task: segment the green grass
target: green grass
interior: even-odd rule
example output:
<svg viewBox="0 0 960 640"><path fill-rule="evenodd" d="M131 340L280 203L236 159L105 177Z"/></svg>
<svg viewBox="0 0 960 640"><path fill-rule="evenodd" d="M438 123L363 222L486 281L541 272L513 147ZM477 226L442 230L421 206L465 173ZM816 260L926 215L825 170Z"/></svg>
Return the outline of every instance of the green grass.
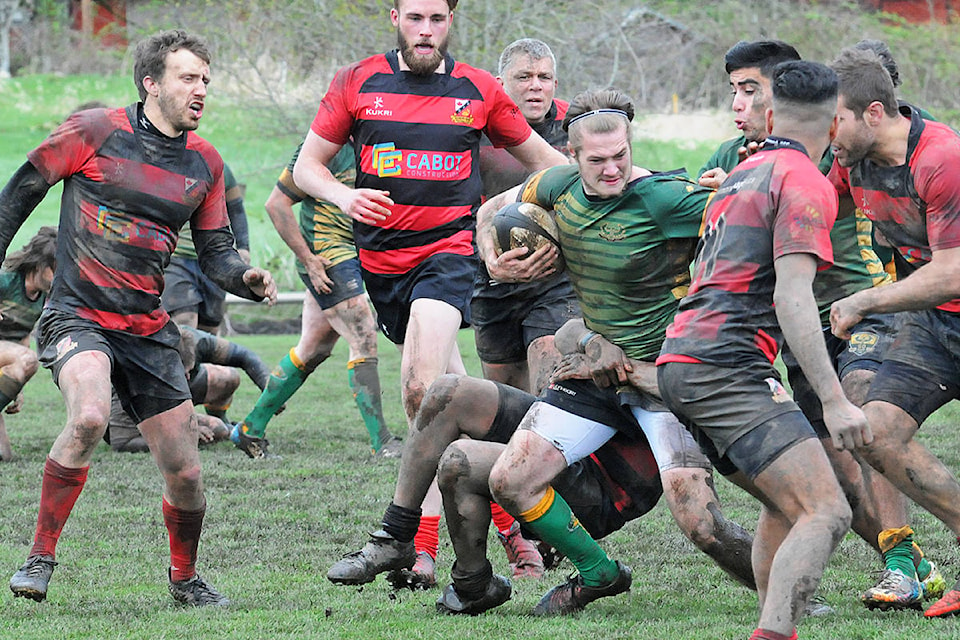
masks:
<svg viewBox="0 0 960 640"><path fill-rule="evenodd" d="M635 638L669 640L746 638L755 623L756 596L735 584L681 536L664 505L604 540L603 547L634 568L634 586L628 595L596 602L575 619L535 620L528 613L545 590L564 580L571 567L567 562L540 581L518 581L512 600L494 612L471 619L440 617L433 611L437 591L393 593L383 579L362 587L336 587L325 580L326 569L343 553L360 547L391 497L398 462L368 460L365 432L346 385L346 347L340 343L329 361L323 364L268 428L273 448L283 460L254 463L225 443L201 451L209 507L201 550L200 570L236 603L227 611L186 611L177 607L165 591L166 535L160 512L160 477L149 455L113 453L103 444L95 454L88 483L64 531L48 601L41 604L5 596L0 638L175 638L188 633L195 638L473 638ZM0 566L10 575L22 561L32 540L43 460L64 419L63 403L48 374L42 370L26 389L27 402L21 414L6 418L18 459L0 467ZM879 614L864 610L856 595L873 581L879 563L863 542L849 533L828 569L820 592L838 612L830 618L803 621L800 637L822 639L960 637L960 621L924 619L916 613ZM914 522L923 546L951 580L958 575L960 555L946 528L916 509ZM956 409L950 405L929 419L920 436L955 469L960 465ZM392 429L402 429L397 349L381 339L381 373L386 414ZM752 530L758 506L724 480L717 480L727 513ZM295 341L297 336L242 336L235 338L274 364ZM236 419L256 400L256 388L245 379L230 412ZM459 339L469 372L479 373L470 330L462 331ZM453 553L442 527L439 579L447 583ZM507 572L505 557L491 536L490 556L496 571Z"/></svg>
<svg viewBox="0 0 960 640"><path fill-rule="evenodd" d="M633 567L635 581L631 594L595 603L576 619L538 620L527 615L542 593L568 575L569 563L540 581L517 582L513 599L495 612L472 619L438 617L433 610L437 592L393 593L382 579L362 588L335 587L325 580L326 569L345 552L358 548L377 523L392 494L398 462L368 460L365 431L346 385L346 346L340 343L329 361L321 366L269 427L272 448L284 458L267 464L251 462L230 445L220 444L202 452L209 507L201 550L201 571L236 603L227 611L184 611L166 593L167 540L160 513L161 479L149 455L114 454L103 444L95 454L89 482L65 528L48 602L40 604L4 595L0 638L332 638L642 638L646 640L745 639L756 622L756 597L731 581L679 534L664 505L603 541L604 548ZM63 403L48 374L42 370L27 387L24 412L6 419L18 459L0 466L0 566L10 575L22 561L32 542L43 461L64 420ZM259 135L258 122L241 106L213 93L200 133L215 143L247 187L254 261L270 264L282 282L295 283L291 265L261 206L298 140ZM0 180L11 174L34 146L77 104L95 98L120 106L135 99L128 78L37 76L0 81ZM802 638L853 639L960 637L960 621L926 620L914 613L882 614L868 612L857 603L858 592L873 583L877 560L863 542L849 534L826 572L821 592L838 611L832 618L803 621ZM960 555L948 531L924 512L915 509L915 526L925 548L950 580L960 575ZM636 153L646 167L696 170L714 148L706 143L687 150L666 142L640 142ZM950 405L932 417L919 434L953 469L960 468L956 409ZM399 394L399 359L396 349L381 338L381 369L386 417L396 433L404 423ZM717 480L728 514L752 529L758 506L725 481ZM296 336L238 336L272 365L296 342ZM52 193L27 223L13 246L23 243L38 226L57 222L58 198ZM230 414L238 419L256 402L256 387L244 380ZM469 372L480 374L470 331L461 332L461 347ZM448 582L452 551L442 528L439 579ZM491 559L497 572L507 572L504 556L491 537ZM275 316L296 313L288 307L268 312ZM247 307L243 315L267 312Z"/></svg>

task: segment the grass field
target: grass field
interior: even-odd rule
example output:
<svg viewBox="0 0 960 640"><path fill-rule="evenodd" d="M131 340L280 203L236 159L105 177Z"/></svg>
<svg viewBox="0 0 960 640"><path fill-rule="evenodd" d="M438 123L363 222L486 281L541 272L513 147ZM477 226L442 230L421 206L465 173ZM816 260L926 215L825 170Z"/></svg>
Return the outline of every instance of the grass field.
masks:
<svg viewBox="0 0 960 640"><path fill-rule="evenodd" d="M160 477L149 455L113 454L105 444L95 454L88 484L64 530L48 601L40 604L4 595L0 638L365 638L641 638L647 640L746 639L756 621L756 596L736 585L681 536L663 505L603 541L605 549L634 568L634 585L630 594L594 603L579 617L557 620L534 619L528 613L544 591L567 578L568 562L542 580L517 582L513 599L495 612L469 619L439 617L433 609L437 592L393 592L382 579L362 588L334 587L325 578L326 568L343 554L359 547L377 523L392 493L398 462L369 460L365 433L347 386L343 343L272 423L268 434L281 461L252 462L227 443L202 451L209 510L201 550L200 571L235 602L227 611L182 610L166 594L167 542L160 511ZM43 460L64 419L63 403L47 372L41 371L27 388L24 412L6 419L18 459L0 468L0 580L14 573L32 542ZM864 543L849 534L827 571L820 593L837 609L832 617L803 621L800 637L822 639L960 638L960 621L924 619L917 613L882 614L867 612L857 601L858 592L873 583L879 563ZM94 98L120 105L133 100L128 78L37 78L5 80L0 87L0 180L11 174L31 149L78 103ZM261 205L297 140L260 139L242 106L212 98L200 132L215 142L247 185L255 261L276 259L280 269L289 269ZM960 575L960 552L946 529L919 510L914 521L922 543L950 580ZM950 405L929 419L920 436L955 469L960 467L956 409ZM402 431L398 353L383 339L380 352L385 412L393 430ZM648 166L698 168L713 144L681 150L659 140L643 150ZM723 480L717 480L728 514L752 530L758 507ZM240 336L236 340L256 350L271 366L295 343L296 336ZM21 233L20 242L39 225L56 222L57 202L52 193ZM234 420L242 417L256 399L256 388L245 380L230 411ZM439 580L447 583L453 553L442 528ZM470 331L461 332L461 347L469 372L479 374ZM504 556L491 536L491 559L498 572L507 572Z"/></svg>

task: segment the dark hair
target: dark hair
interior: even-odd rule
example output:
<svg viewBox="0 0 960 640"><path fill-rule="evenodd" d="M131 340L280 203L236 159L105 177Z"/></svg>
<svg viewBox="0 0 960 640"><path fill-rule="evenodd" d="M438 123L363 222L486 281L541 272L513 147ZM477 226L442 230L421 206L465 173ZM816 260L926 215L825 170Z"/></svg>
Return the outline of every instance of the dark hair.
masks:
<svg viewBox="0 0 960 640"><path fill-rule="evenodd" d="M853 111L858 120L872 102L880 102L888 116L895 116L898 112L898 104L892 79L885 67L881 58L872 50L866 50L853 47L842 49L836 60L830 65L839 78L839 93L843 97L845 106Z"/></svg>
<svg viewBox="0 0 960 640"><path fill-rule="evenodd" d="M31 240L19 250L7 256L3 265L6 270L15 271L25 276L32 272L41 270L47 267L55 270L56 262L56 254L57 228L52 226L42 226Z"/></svg>
<svg viewBox="0 0 960 640"><path fill-rule="evenodd" d="M819 104L831 100L836 101L839 81L836 73L828 67L820 63L808 61L787 61L779 64L774 70L771 83L774 100L808 104Z"/></svg>
<svg viewBox="0 0 960 640"><path fill-rule="evenodd" d="M614 87L605 89L584 91L576 95L571 101L562 124L563 130L568 132L570 146L576 151L582 147L582 133L586 130L592 133L607 133L625 127L629 141L632 131L630 124L635 114L633 102L629 96ZM571 131L570 126L575 120L580 123ZM588 114L593 114L588 117L579 118Z"/></svg>
<svg viewBox="0 0 960 640"><path fill-rule="evenodd" d="M893 56L889 47L885 42L874 39L863 39L853 46L858 49L872 51L879 57L884 67L889 74L895 88L900 86L901 82L897 63Z"/></svg>
<svg viewBox="0 0 960 640"><path fill-rule="evenodd" d="M161 32L139 42L136 48L134 56L134 79L141 102L146 99L147 93L143 83L144 78L149 76L158 82L163 76L166 66L166 56L170 53L183 49L187 49L209 65L211 60L210 52L205 42L198 37L188 34L180 29Z"/></svg>
<svg viewBox="0 0 960 640"><path fill-rule="evenodd" d="M739 69L757 67L765 78L771 78L775 67L781 62L801 60L801 56L793 46L778 40L762 40L753 42L741 41L730 48L725 55L725 69L728 74Z"/></svg>
<svg viewBox="0 0 960 640"><path fill-rule="evenodd" d="M454 11L457 5L459 0L445 0L448 6L450 12ZM394 0L394 9L399 9L400 0Z"/></svg>

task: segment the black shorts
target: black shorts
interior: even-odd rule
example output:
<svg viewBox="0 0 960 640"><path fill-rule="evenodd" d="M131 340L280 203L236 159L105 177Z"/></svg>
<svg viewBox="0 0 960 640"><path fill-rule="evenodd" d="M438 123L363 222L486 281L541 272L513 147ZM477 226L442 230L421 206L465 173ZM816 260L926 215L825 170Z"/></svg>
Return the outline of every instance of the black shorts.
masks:
<svg viewBox="0 0 960 640"><path fill-rule="evenodd" d="M193 404L198 405L203 403L207 394L208 388L208 369L204 363L200 363L195 369L188 382Z"/></svg>
<svg viewBox="0 0 960 640"><path fill-rule="evenodd" d="M165 310L171 314L183 311L197 311L199 324L205 326L217 326L223 322L226 292L204 274L200 269L198 260L173 256L164 273L164 290L161 296L161 302Z"/></svg>
<svg viewBox="0 0 960 640"><path fill-rule="evenodd" d="M48 308L44 311L39 321L37 339L41 365L51 370L56 384L64 364L75 355L87 351L101 351L111 360L111 380L125 410L137 424L191 399L191 395L178 349L181 334L172 320L156 333L146 336L105 329L96 323Z"/></svg>
<svg viewBox="0 0 960 640"><path fill-rule="evenodd" d="M404 344L411 306L416 299L430 299L442 301L456 308L462 316L461 328L469 326L470 318L470 301L474 278L478 264L477 257L445 253L440 253L429 257L409 272L398 275L375 274L363 269L363 279L368 293L377 313L378 324L386 337L396 344Z"/></svg>
<svg viewBox="0 0 960 640"><path fill-rule="evenodd" d="M934 310L902 312L902 323L896 340L888 352L871 385L866 401L884 401L898 406L920 424L934 411L950 400L957 398L960 391L960 315Z"/></svg>
<svg viewBox="0 0 960 640"><path fill-rule="evenodd" d="M841 381L848 374L854 371L878 371L886 353L895 341L900 317L896 314L880 314L866 318L854 327L850 340L843 340L833 335L828 328L824 329L824 338L828 353ZM830 437L823 420L822 406L819 399L789 348L786 344L780 354L786 369L793 397L821 439Z"/></svg>
<svg viewBox="0 0 960 640"><path fill-rule="evenodd" d="M505 384L494 382L498 390L498 407L496 415L484 440L505 444L509 441L524 416L532 405L537 399L534 395Z"/></svg>
<svg viewBox="0 0 960 640"><path fill-rule="evenodd" d="M580 308L570 282L565 276L545 283L543 288L532 290L528 287L519 288L514 285L491 283L488 279L483 283L477 282L471 304L471 322L474 327L477 352L483 363L502 364L526 361L527 349L533 341L545 336L551 336L570 319L581 317Z"/></svg>
<svg viewBox="0 0 960 640"><path fill-rule="evenodd" d="M658 383L664 401L678 418L689 428L703 451L722 475L731 475L737 468L752 480L784 452L801 440L816 437L814 430L780 382L779 374L773 366L763 363L735 369L699 363L666 362L658 367Z"/></svg>
<svg viewBox="0 0 960 640"><path fill-rule="evenodd" d="M542 401L579 417L601 423L626 435L631 438L645 440L641 428L626 402L619 395L615 387L599 387L591 380L570 379L550 384L540 397Z"/></svg>
<svg viewBox="0 0 960 640"><path fill-rule="evenodd" d="M323 293L316 290L312 284L308 275L304 273L299 273L300 278L321 309L328 309L341 302L364 294L363 281L360 266L359 259L352 258L327 268L326 273L333 282L330 293Z"/></svg>

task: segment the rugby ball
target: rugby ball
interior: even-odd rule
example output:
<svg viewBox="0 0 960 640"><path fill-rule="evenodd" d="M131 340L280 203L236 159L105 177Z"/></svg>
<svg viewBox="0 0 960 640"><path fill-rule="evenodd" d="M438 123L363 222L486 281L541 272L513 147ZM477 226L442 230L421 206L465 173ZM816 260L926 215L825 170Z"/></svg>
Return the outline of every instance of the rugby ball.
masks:
<svg viewBox="0 0 960 640"><path fill-rule="evenodd" d="M494 234L494 246L498 256L505 251L525 246L531 253L548 243L552 243L560 250L559 231L552 212L532 203L522 202L513 202L500 209L494 216L492 223ZM557 272L564 270L565 263L561 252L555 264Z"/></svg>

